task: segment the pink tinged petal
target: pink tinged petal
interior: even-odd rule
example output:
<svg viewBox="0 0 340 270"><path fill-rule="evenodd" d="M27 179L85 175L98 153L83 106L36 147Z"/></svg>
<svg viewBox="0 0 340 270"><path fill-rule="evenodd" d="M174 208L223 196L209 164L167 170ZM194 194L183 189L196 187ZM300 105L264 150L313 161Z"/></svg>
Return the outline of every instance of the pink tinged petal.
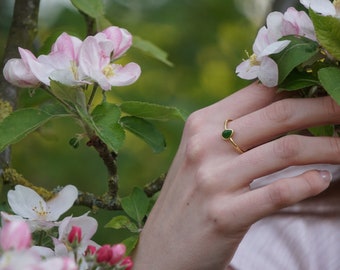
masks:
<svg viewBox="0 0 340 270"><path fill-rule="evenodd" d="M237 76L238 76L243 79L250 80L257 78L259 69L259 66L257 65L252 66L250 63L250 62L249 58L248 60L244 61L237 66L236 70Z"/></svg>
<svg viewBox="0 0 340 270"><path fill-rule="evenodd" d="M114 75L110 77L109 75L108 79L109 81L112 86L124 86L129 85L135 82L139 77L141 73L141 69L139 65L131 62L124 66L118 65L112 65L113 69L113 73Z"/></svg>
<svg viewBox="0 0 340 270"><path fill-rule="evenodd" d="M126 29L117 27L115 26L111 26L102 31L102 32L106 37L108 39L112 41L114 46L114 50L113 59L116 59L123 55L131 46L132 44L132 36Z"/></svg>
<svg viewBox="0 0 340 270"><path fill-rule="evenodd" d="M3 72L4 78L10 83L18 87L35 87L40 83L39 81L33 74L29 68L22 59L9 59L11 60L7 61L4 67Z"/></svg>
<svg viewBox="0 0 340 270"><path fill-rule="evenodd" d="M40 63L37 59L30 51L25 49L19 48L19 52L21 56L22 59L29 68L36 78L41 82L47 85L49 85L50 84L49 75L53 70L54 69L50 66L45 64Z"/></svg>
<svg viewBox="0 0 340 270"><path fill-rule="evenodd" d="M107 56L101 54L101 49L99 45L97 40L93 37L89 36L85 40L80 50L79 57L79 66L81 69L82 73L92 79L96 79L95 78L98 73L98 71L101 71L103 67L104 67L109 64L110 60L110 59L106 57Z"/></svg>
<svg viewBox="0 0 340 270"><path fill-rule="evenodd" d="M260 55L263 50L270 44L268 37L268 30L264 25L258 32L253 45L253 51L256 55Z"/></svg>
<svg viewBox="0 0 340 270"><path fill-rule="evenodd" d="M281 38L282 36L281 30L283 21L283 14L280 12L275 11L268 14L266 21L268 32L268 38L270 42L274 42Z"/></svg>
<svg viewBox="0 0 340 270"><path fill-rule="evenodd" d="M264 56L268 56L269 55L278 53L285 49L289 44L291 42L288 40L284 40L282 41L278 41L271 44L264 49L260 55L258 55L258 58L260 58Z"/></svg>
<svg viewBox="0 0 340 270"><path fill-rule="evenodd" d="M49 213L48 220L53 221L57 220L60 216L60 215L64 213L72 207L74 203L78 196L78 191L76 187L72 185L67 185L53 198L46 203L49 210Z"/></svg>
<svg viewBox="0 0 340 270"><path fill-rule="evenodd" d="M71 36L66 33L62 33L57 39L55 43L52 46L51 53L58 52L60 52L67 56L70 59L77 61L79 50L82 43L82 42L79 38L72 36Z"/></svg>
<svg viewBox="0 0 340 270"><path fill-rule="evenodd" d="M31 245L32 240L31 236L31 232L28 225L23 221L13 221L6 223L3 227L0 232L0 244L3 250L11 250L9 249L19 250L28 249Z"/></svg>
<svg viewBox="0 0 340 270"><path fill-rule="evenodd" d="M42 197L33 190L29 188L20 185L16 185L14 190L10 190L7 195L9 204L14 213L25 218L36 220L45 220L48 213L48 209L45 202Z"/></svg>
<svg viewBox="0 0 340 270"><path fill-rule="evenodd" d="M278 67L275 61L273 60L269 57L263 57L261 63L258 76L259 80L263 83L262 84L268 87L272 87L277 86L278 82Z"/></svg>

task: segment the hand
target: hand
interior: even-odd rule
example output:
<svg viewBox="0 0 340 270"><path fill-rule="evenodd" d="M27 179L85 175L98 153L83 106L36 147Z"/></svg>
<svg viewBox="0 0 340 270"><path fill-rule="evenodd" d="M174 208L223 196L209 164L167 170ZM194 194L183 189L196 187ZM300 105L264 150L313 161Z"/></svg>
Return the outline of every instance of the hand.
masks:
<svg viewBox="0 0 340 270"><path fill-rule="evenodd" d="M310 137L299 135L283 135L291 131L324 124L339 123L340 109L330 97L307 99L281 99L274 89L266 88L257 82L219 102L192 114L189 118L185 126L181 143L158 200L152 211L142 232L141 237L135 256L135 270L175 270L224 269L231 259L240 241L251 225L258 220L282 208L296 203L306 198L316 195L328 187L331 179L330 172L311 170L292 178L281 179L271 184L251 191L249 185L253 180L290 166L319 163L340 163L340 139L332 137ZM234 120L227 125L234 130L233 140L246 152L239 154L229 141L222 140L221 136L226 118Z"/></svg>

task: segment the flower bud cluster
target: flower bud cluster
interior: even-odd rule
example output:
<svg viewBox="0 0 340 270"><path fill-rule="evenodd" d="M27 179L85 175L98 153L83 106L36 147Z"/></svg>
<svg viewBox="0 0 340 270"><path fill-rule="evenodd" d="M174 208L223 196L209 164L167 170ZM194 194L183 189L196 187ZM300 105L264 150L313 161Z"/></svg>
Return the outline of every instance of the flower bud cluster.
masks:
<svg viewBox="0 0 340 270"><path fill-rule="evenodd" d="M141 70L138 64L131 62L123 66L114 62L126 53L132 44L132 35L125 29L114 26L111 26L93 36L89 36L83 41L76 37L63 33L59 36L53 45L49 54L35 57L33 53L27 49L19 48L20 58L10 59L5 65L3 72L5 79L12 84L19 87L33 88L43 84L49 86L51 80L57 81L66 85L73 86L81 86L96 83L104 90L110 90L112 86L122 86L134 83L140 76Z"/></svg>

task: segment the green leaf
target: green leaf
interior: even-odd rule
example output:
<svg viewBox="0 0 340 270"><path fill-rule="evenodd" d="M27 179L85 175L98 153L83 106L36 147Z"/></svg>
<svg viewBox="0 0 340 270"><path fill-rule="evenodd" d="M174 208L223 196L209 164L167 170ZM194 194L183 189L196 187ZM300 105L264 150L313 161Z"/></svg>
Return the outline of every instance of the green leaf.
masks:
<svg viewBox="0 0 340 270"><path fill-rule="evenodd" d="M127 229L131 232L135 233L139 232L139 229L135 223L131 221L132 220L128 217L123 215L119 215L111 219L105 226L105 228L122 229Z"/></svg>
<svg viewBox="0 0 340 270"><path fill-rule="evenodd" d="M122 242L126 247L126 254L129 255L135 248L137 244L139 239L139 235L137 234L135 235L133 235L123 240Z"/></svg>
<svg viewBox="0 0 340 270"><path fill-rule="evenodd" d="M101 16L104 15L104 5L102 0L71 0L71 3L79 10L83 12L89 16L93 18L96 18Z"/></svg>
<svg viewBox="0 0 340 270"><path fill-rule="evenodd" d="M60 110L60 106L58 106L54 112L51 106L46 112L45 110L32 108L20 109L15 111L5 118L0 124L0 130L3 132L0 132L0 152L4 150L6 147L19 141L29 134L34 131L53 118L57 117L68 116L65 112Z"/></svg>
<svg viewBox="0 0 340 270"><path fill-rule="evenodd" d="M129 216L133 219L137 221L138 225L141 227L144 218L147 213L150 201L149 199L143 191L142 189L135 187L130 195L121 199L122 208L126 213Z"/></svg>
<svg viewBox="0 0 340 270"><path fill-rule="evenodd" d="M317 38L321 45L323 47L334 57L340 61L340 21L338 18L330 16L323 16L316 13L311 10L310 9L309 13L314 25L315 30Z"/></svg>
<svg viewBox="0 0 340 270"><path fill-rule="evenodd" d="M335 67L331 67L327 68L319 69L318 73L319 79L321 84L330 96L340 105L340 69Z"/></svg>
<svg viewBox="0 0 340 270"><path fill-rule="evenodd" d="M334 126L332 125L324 125L326 126L322 126L312 127L308 129L314 136L333 136L334 134Z"/></svg>
<svg viewBox="0 0 340 270"><path fill-rule="evenodd" d="M271 56L278 66L279 72L279 85L285 79L294 68L307 61L314 57L319 51L318 43L314 41L304 37L298 36L288 36L281 40L290 40L290 44L281 52L277 54Z"/></svg>
<svg viewBox="0 0 340 270"><path fill-rule="evenodd" d="M161 152L165 149L166 145L165 140L162 134L157 130L153 124L141 118L136 117L132 116L121 117L120 123L124 126L123 127L142 139L143 140L149 145L152 147L153 151L157 153Z"/></svg>
<svg viewBox="0 0 340 270"><path fill-rule="evenodd" d="M296 71L294 70L295 71L291 72L279 86L280 91L281 90L292 91L297 90L316 85L320 85L319 81L318 80L314 75L309 73Z"/></svg>
<svg viewBox="0 0 340 270"><path fill-rule="evenodd" d="M65 102L73 107L77 107L81 108L82 111L86 110L86 99L84 91L82 89L75 87L68 86L56 81L51 80L50 85L51 92L59 99Z"/></svg>
<svg viewBox="0 0 340 270"><path fill-rule="evenodd" d="M120 106L120 107L122 111L133 116L137 116L137 117L155 120L163 120L178 119L185 120L186 116L178 109L174 107L164 106L156 104L149 103L137 101L126 101L128 102L123 102Z"/></svg>
<svg viewBox="0 0 340 270"><path fill-rule="evenodd" d="M145 40L140 37L136 36L134 36L133 39L133 47L134 47L140 50L158 60L166 64L167 65L172 67L174 65L167 59L168 55L168 54L158 47L149 41Z"/></svg>
<svg viewBox="0 0 340 270"><path fill-rule="evenodd" d="M108 147L111 151L115 151L117 153L123 144L125 137L125 133L123 128L118 122L120 115L120 110L118 106L107 102L103 102L103 103L97 106L96 107L91 114L92 118L91 125L95 132Z"/></svg>

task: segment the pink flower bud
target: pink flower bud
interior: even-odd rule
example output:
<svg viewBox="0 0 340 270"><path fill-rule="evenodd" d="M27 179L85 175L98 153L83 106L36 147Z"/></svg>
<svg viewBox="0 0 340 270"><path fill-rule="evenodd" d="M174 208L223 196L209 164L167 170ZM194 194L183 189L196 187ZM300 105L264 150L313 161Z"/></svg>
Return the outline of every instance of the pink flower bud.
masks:
<svg viewBox="0 0 340 270"><path fill-rule="evenodd" d="M129 257L125 257L121 263L120 265L125 267L124 270L131 270L133 266L133 262L131 258Z"/></svg>
<svg viewBox="0 0 340 270"><path fill-rule="evenodd" d="M71 230L68 236L68 241L71 243L75 242L80 243L82 238L82 231L81 227L76 226L72 226Z"/></svg>
<svg viewBox="0 0 340 270"><path fill-rule="evenodd" d="M23 221L11 221L6 223L3 227L0 232L0 244L2 249L5 250L15 249L16 250L21 250L29 248L31 245L31 232L28 225Z"/></svg>
<svg viewBox="0 0 340 270"><path fill-rule="evenodd" d="M85 255L93 255L95 254L97 250L95 246L91 245L88 245L86 251L85 250Z"/></svg>
<svg viewBox="0 0 340 270"><path fill-rule="evenodd" d="M124 244L116 244L111 247L112 252L112 256L110 260L110 264L113 265L114 265L120 262L123 258L125 254L126 250L126 248Z"/></svg>
<svg viewBox="0 0 340 270"><path fill-rule="evenodd" d="M38 79L34 76L29 67L22 59L15 58L13 59L8 60L4 67L3 72L4 78L10 83L18 87L29 87L27 88L35 87L40 83Z"/></svg>
<svg viewBox="0 0 340 270"><path fill-rule="evenodd" d="M109 245L104 245L101 247L96 251L97 259L96 259L98 263L100 263L104 262L109 263L112 257L112 253L111 246Z"/></svg>

